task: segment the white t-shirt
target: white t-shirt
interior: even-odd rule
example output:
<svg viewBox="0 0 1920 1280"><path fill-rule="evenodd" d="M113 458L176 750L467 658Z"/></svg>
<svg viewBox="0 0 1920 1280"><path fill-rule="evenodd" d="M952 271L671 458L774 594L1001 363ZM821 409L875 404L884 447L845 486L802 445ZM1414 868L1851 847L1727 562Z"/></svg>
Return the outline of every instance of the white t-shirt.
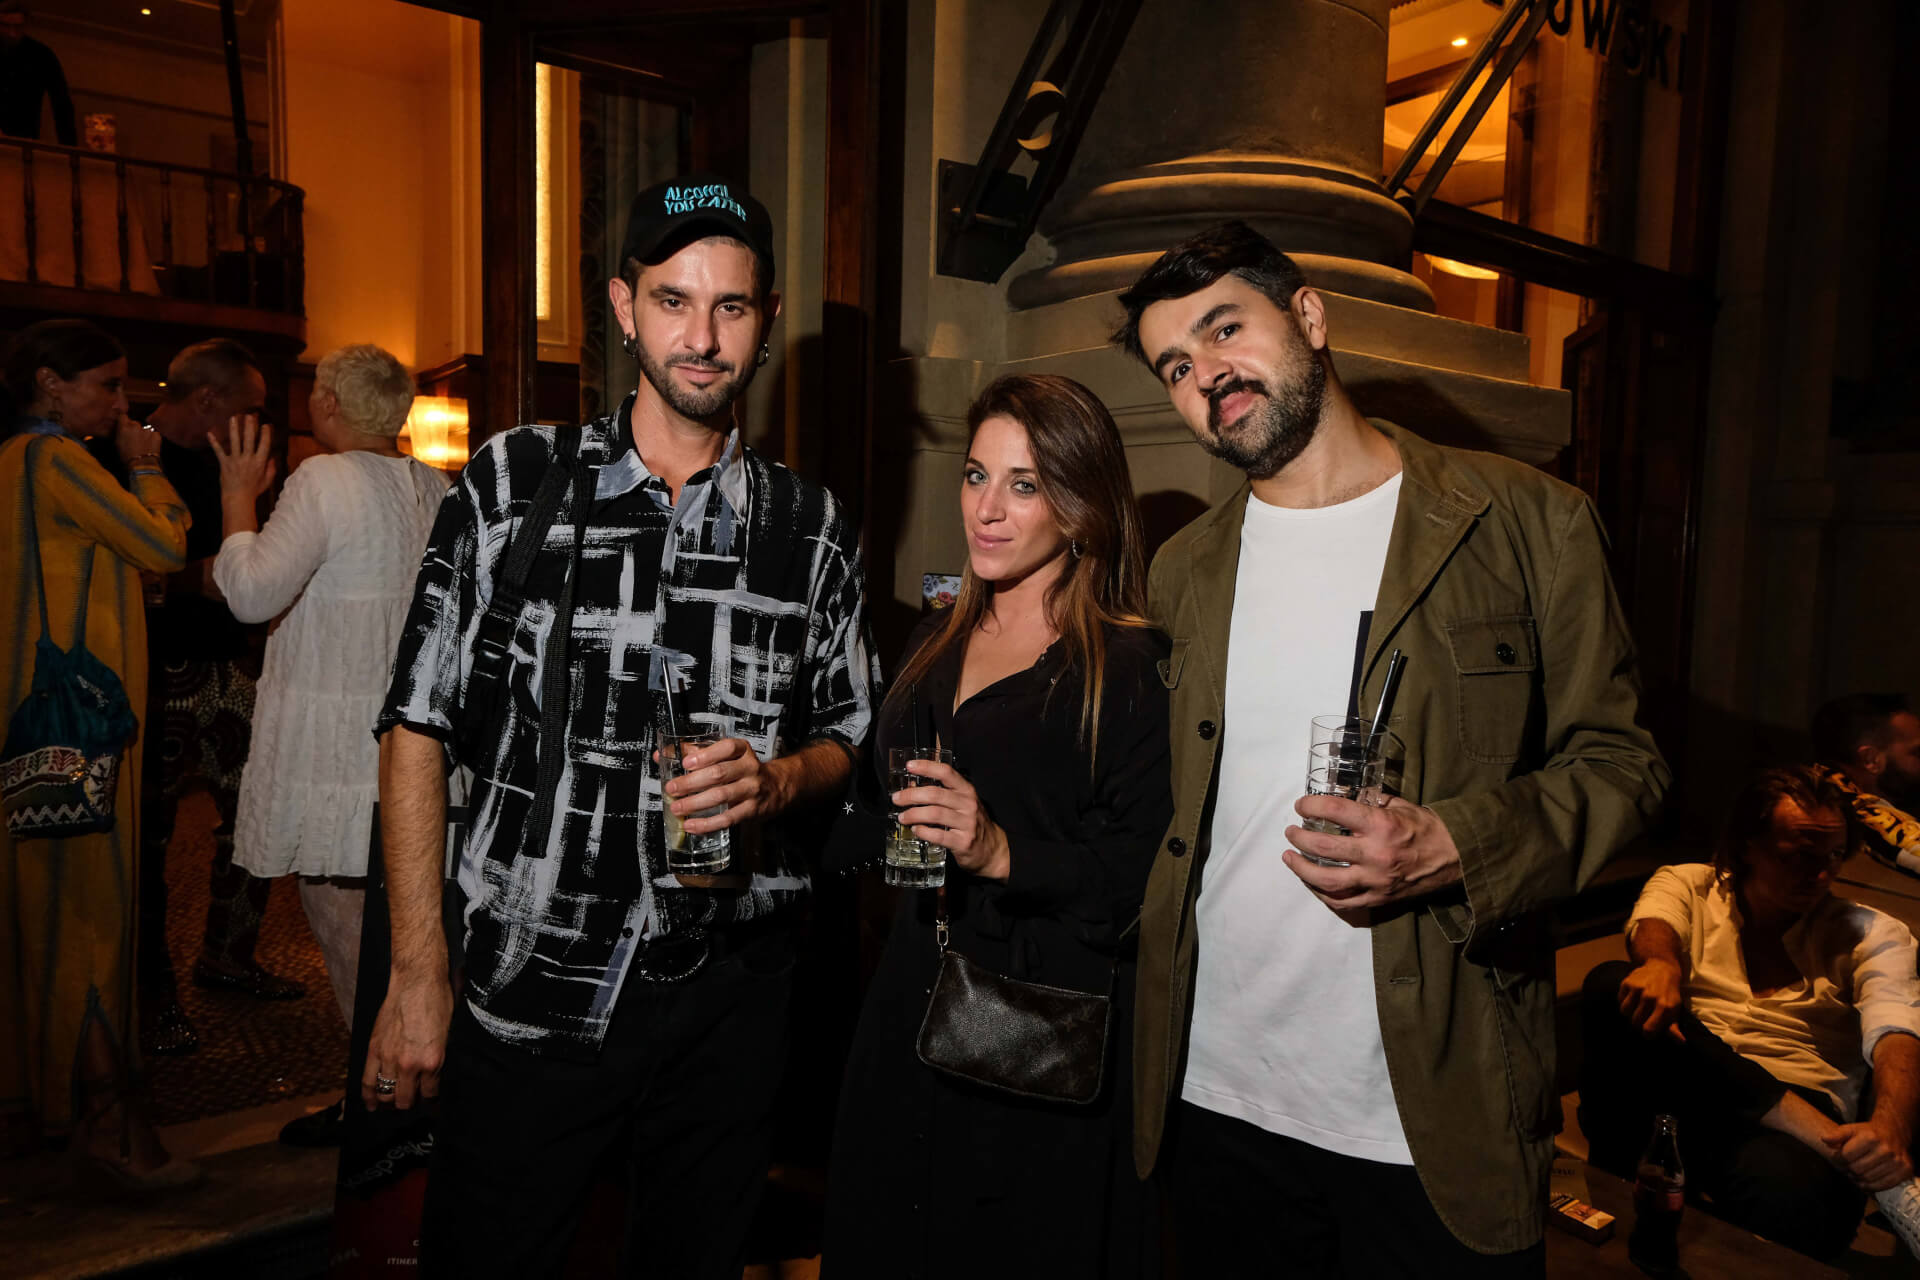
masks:
<svg viewBox="0 0 1920 1280"><path fill-rule="evenodd" d="M1249 496L1242 534L1230 636L1219 788L1197 906L1198 958L1185 1101L1330 1151L1380 1162L1412 1164L1388 1075L1377 1014L1370 931L1343 921L1312 895L1282 860L1286 827L1299 821L1293 805L1304 792L1311 718L1348 711L1368 618L1375 605L1401 484L1399 474L1365 495L1328 508L1278 509Z"/></svg>

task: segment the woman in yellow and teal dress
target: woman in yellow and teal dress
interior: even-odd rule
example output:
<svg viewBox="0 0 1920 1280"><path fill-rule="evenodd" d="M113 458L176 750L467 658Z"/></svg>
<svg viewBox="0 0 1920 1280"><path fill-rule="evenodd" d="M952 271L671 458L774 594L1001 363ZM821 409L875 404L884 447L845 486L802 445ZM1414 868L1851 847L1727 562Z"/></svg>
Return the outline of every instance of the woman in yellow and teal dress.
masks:
<svg viewBox="0 0 1920 1280"><path fill-rule="evenodd" d="M84 320L50 320L16 334L5 359L3 421L12 430L0 448L0 506L7 524L0 542L0 714L11 715L30 691L41 625L41 582L50 639L64 651L79 643L120 678L133 709L145 707L146 644L140 573L175 571L183 565L188 517L180 498L158 469L158 438L127 418L125 353L114 338ZM65 1137L78 1173L121 1190L162 1191L198 1180L198 1169L170 1156L128 1090L134 1063L133 959L140 754L127 750L121 757L111 831L67 838L15 838L0 827L0 1055L0 1153L17 1154ZM81 440L110 432L131 471L130 493L89 455Z"/></svg>

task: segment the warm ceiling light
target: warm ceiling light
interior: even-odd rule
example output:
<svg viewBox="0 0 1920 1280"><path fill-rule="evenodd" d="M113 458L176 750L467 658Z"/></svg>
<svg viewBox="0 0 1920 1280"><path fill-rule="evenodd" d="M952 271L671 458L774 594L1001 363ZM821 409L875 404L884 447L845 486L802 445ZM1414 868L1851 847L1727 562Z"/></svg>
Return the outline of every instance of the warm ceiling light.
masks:
<svg viewBox="0 0 1920 1280"><path fill-rule="evenodd" d="M142 16L151 16L153 11L149 8L142 8L140 12Z"/></svg>
<svg viewBox="0 0 1920 1280"><path fill-rule="evenodd" d="M1457 36L1450 42L1452 47L1457 48L1465 48L1469 42L1468 36Z"/></svg>
<svg viewBox="0 0 1920 1280"><path fill-rule="evenodd" d="M1479 280L1498 280L1499 274L1495 271L1446 258L1432 255L1428 255L1429 264L1435 269L1468 279Z"/></svg>

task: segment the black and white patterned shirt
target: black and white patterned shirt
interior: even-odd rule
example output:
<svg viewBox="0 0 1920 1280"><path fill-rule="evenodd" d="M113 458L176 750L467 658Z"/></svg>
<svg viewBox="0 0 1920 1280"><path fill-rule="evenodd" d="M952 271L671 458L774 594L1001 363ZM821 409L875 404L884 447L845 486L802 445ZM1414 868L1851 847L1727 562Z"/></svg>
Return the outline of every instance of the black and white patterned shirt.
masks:
<svg viewBox="0 0 1920 1280"><path fill-rule="evenodd" d="M686 889L665 867L660 781L652 757L662 681L671 672L678 720L743 738L766 760L824 738L855 748L867 735L878 674L866 633L857 533L832 495L746 448L734 432L718 464L687 479L676 506L631 445L628 398L618 411L582 428L580 458L595 468L595 491L576 581L564 763L545 850L520 851L536 782L542 658L572 550L574 513L564 502L535 561L510 650L506 723L490 759L475 760L470 827L458 874L467 897L467 997L478 1019L498 1038L569 1057L595 1053L639 945L687 940L783 911L808 889L808 874L775 821L756 833L735 831L735 860L752 864L751 885L735 890ZM444 499L422 566L377 733L399 724L448 742L471 674L473 645L498 568L549 464L554 428L522 427L487 441Z"/></svg>

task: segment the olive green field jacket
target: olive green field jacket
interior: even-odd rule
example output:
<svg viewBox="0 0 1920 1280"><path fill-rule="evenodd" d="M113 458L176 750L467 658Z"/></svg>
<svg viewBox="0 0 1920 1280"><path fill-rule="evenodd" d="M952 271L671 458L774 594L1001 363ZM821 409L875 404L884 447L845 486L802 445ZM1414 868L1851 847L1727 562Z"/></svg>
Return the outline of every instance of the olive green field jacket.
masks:
<svg viewBox="0 0 1920 1280"><path fill-rule="evenodd" d="M1400 450L1403 480L1362 667L1360 708L1372 713L1393 648L1407 656L1390 726L1408 747L1402 794L1439 815L1460 851L1461 885L1376 914L1371 928L1377 1010L1394 1097L1419 1178L1442 1220L1469 1247L1490 1254L1526 1248L1541 1238L1558 1103L1555 1086L1553 955L1546 912L1578 890L1655 815L1671 777L1638 712L1635 648L1610 579L1600 521L1583 493L1513 459L1436 446L1391 423L1373 422ZM1197 948L1195 910L1206 863L1220 749L1233 738L1234 716L1224 697L1246 486L1173 537L1156 556L1149 576L1152 613L1173 644L1161 673L1171 692L1172 772L1176 813L1152 867L1141 918L1135 1045L1135 1162L1143 1178L1153 1170L1184 1066ZM1273 964L1313 964L1274 936ZM1291 758L1273 762L1276 779L1304 773Z"/></svg>

